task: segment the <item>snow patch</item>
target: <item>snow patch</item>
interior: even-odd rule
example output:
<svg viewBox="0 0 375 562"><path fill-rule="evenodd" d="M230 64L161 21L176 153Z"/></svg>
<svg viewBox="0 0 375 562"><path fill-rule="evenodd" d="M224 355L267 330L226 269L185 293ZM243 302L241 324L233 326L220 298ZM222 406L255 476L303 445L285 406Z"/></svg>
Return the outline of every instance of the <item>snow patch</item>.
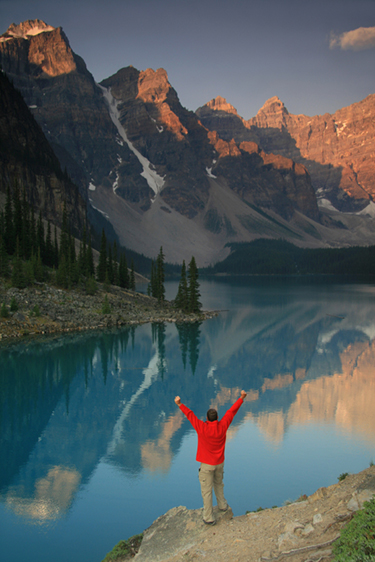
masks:
<svg viewBox="0 0 375 562"><path fill-rule="evenodd" d="M116 191L119 186L119 174L117 171L116 175L116 179L113 184L112 189L113 187L113 192L116 193Z"/></svg>
<svg viewBox="0 0 375 562"><path fill-rule="evenodd" d="M214 175L212 173L212 167L210 168L206 167L207 176L211 178L217 179L216 178L218 177Z"/></svg>
<svg viewBox="0 0 375 562"><path fill-rule="evenodd" d="M5 36L0 37L0 42L4 42L10 40L14 38L22 38L27 40L30 37L38 35L42 33L53 31L56 29L51 26L44 26L42 27L37 25L30 29L25 33L13 31L7 31Z"/></svg>
<svg viewBox="0 0 375 562"><path fill-rule="evenodd" d="M91 182L90 181L88 189L91 191L95 191L96 190L96 186Z"/></svg>
<svg viewBox="0 0 375 562"><path fill-rule="evenodd" d="M134 146L128 138L125 130L120 121L120 113L118 109L119 101L112 96L110 89L105 88L98 84L103 93L103 95L108 104L110 116L118 131L121 137L127 144L129 148L135 155L143 167L143 171L141 174L146 180L150 188L154 191L155 195L161 192L164 186L164 178L158 175L156 171L154 170L152 165Z"/></svg>
<svg viewBox="0 0 375 562"><path fill-rule="evenodd" d="M370 201L368 205L362 210L354 214L361 215L367 215L373 218L375 218L375 203L371 201Z"/></svg>
<svg viewBox="0 0 375 562"><path fill-rule="evenodd" d="M28 106L30 110L31 109L36 109L37 107L37 105L30 105L32 106Z"/></svg>
<svg viewBox="0 0 375 562"><path fill-rule="evenodd" d="M326 209L332 211L338 212L338 211L327 198L321 198L317 200L318 206Z"/></svg>
<svg viewBox="0 0 375 562"><path fill-rule="evenodd" d="M104 216L109 220L110 220L110 218L108 214L98 208L93 205L93 203L92 199L89 199L91 205L93 209L97 210L100 213Z"/></svg>

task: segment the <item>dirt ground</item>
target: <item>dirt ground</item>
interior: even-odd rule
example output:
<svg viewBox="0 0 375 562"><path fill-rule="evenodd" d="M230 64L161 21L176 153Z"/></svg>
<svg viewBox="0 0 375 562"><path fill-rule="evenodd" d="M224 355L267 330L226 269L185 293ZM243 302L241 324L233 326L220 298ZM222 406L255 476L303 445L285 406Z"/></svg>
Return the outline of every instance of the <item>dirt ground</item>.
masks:
<svg viewBox="0 0 375 562"><path fill-rule="evenodd" d="M217 521L216 526L206 526L202 520L202 510L188 510L184 507L173 508L154 522L146 531L139 551L134 560L138 562L188 562L204 560L204 562L266 562L270 561L307 562L328 562L332 560L332 544L338 538L340 531L350 520L355 512L375 494L375 466L356 474L347 476L344 480L327 488L321 488L305 500L281 507L234 517L230 509L223 514L215 509Z"/></svg>

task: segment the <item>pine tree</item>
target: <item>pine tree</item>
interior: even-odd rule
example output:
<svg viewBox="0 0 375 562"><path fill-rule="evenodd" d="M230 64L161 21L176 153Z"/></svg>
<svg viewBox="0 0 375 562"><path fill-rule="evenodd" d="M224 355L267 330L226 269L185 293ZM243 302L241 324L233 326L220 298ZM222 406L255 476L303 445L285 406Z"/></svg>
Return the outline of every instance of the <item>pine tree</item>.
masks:
<svg viewBox="0 0 375 562"><path fill-rule="evenodd" d="M4 221L4 241L6 249L8 255L13 255L15 248L15 243L13 223L13 213L11 199L10 188L8 184L7 189L7 193L5 206Z"/></svg>
<svg viewBox="0 0 375 562"><path fill-rule="evenodd" d="M54 247L52 242L51 225L49 221L48 220L47 231L45 246L45 264L49 267L53 267L54 263Z"/></svg>
<svg viewBox="0 0 375 562"><path fill-rule="evenodd" d="M59 259L60 260L64 256L65 261L68 262L69 258L70 249L69 242L68 223L67 218L66 204L64 203L62 222L62 225L60 235Z"/></svg>
<svg viewBox="0 0 375 562"><path fill-rule="evenodd" d="M132 258L131 263L130 279L129 283L130 287L130 290L135 291L135 278L134 263Z"/></svg>
<svg viewBox="0 0 375 562"><path fill-rule="evenodd" d="M15 254L13 259L12 282L12 286L20 289L26 287L27 283L24 269L24 265L20 257L19 252L19 241L17 237L16 243L16 247Z"/></svg>
<svg viewBox="0 0 375 562"><path fill-rule="evenodd" d="M119 283L120 287L124 288L129 289L130 285L130 282L128 269L127 264L126 257L124 253L122 253L120 257L119 272Z"/></svg>
<svg viewBox="0 0 375 562"><path fill-rule="evenodd" d="M114 271L113 264L112 249L110 245L108 248L108 266L107 270L108 274L108 279L110 284L114 284Z"/></svg>
<svg viewBox="0 0 375 562"><path fill-rule="evenodd" d="M94 276L95 272L94 261L93 257L92 244L91 235L91 231L89 231L88 238L87 250L86 255L86 275L89 277Z"/></svg>
<svg viewBox="0 0 375 562"><path fill-rule="evenodd" d="M86 263L87 245L86 226L84 226L84 228L81 241L80 242L80 247L78 259L78 263L79 273L80 277L85 277L87 276L86 269Z"/></svg>
<svg viewBox="0 0 375 562"><path fill-rule="evenodd" d="M37 225L37 251L34 253L36 254L40 251L42 261L45 262L46 251L45 246L45 239L44 226L42 216L40 210Z"/></svg>
<svg viewBox="0 0 375 562"><path fill-rule="evenodd" d="M7 253L5 243L3 238L0 234L0 276L4 277L6 278L10 276L10 271L8 254Z"/></svg>
<svg viewBox="0 0 375 562"><path fill-rule="evenodd" d="M188 295L188 289L186 273L186 269L185 260L183 260L181 271L181 276L178 288L177 295L175 299L175 307L180 309L183 311L187 311L189 302Z"/></svg>
<svg viewBox="0 0 375 562"><path fill-rule="evenodd" d="M19 249L18 247L19 255L21 259L25 257L23 253L24 244L23 229L22 204L20 196L20 192L17 182L14 186L13 197L13 230L14 228L13 238L15 241L18 237Z"/></svg>
<svg viewBox="0 0 375 562"><path fill-rule="evenodd" d="M41 257L41 252L39 247L37 257L33 257L32 262L33 260L33 275L36 281L41 282L45 281L44 280L44 270Z"/></svg>
<svg viewBox="0 0 375 562"><path fill-rule="evenodd" d="M194 257L192 257L189 264L188 273L189 284L188 289L188 312L192 313L196 313L200 311L201 305L199 299L200 295L199 288L198 275L198 271Z"/></svg>
<svg viewBox="0 0 375 562"><path fill-rule="evenodd" d="M156 267L154 260L152 260L151 263L150 284L150 293L152 297L157 298L158 292L157 280Z"/></svg>
<svg viewBox="0 0 375 562"><path fill-rule="evenodd" d="M108 266L107 259L107 242L105 233L103 228L102 232L101 243L99 257L99 262L97 268L97 280L102 283L104 283L106 278L107 270Z"/></svg>
<svg viewBox="0 0 375 562"><path fill-rule="evenodd" d="M57 269L59 264L59 251L57 239L57 229L55 224L54 231L54 265L55 269Z"/></svg>
<svg viewBox="0 0 375 562"><path fill-rule="evenodd" d="M30 222L30 206L28 202L26 196L26 192L23 188L22 209L22 254L26 260L30 259L32 251L32 242L30 230L31 223Z"/></svg>
<svg viewBox="0 0 375 562"><path fill-rule="evenodd" d="M156 264L156 297L159 303L163 302L165 299L165 291L164 282L165 278L164 267L164 256L163 251L161 246L157 259Z"/></svg>
<svg viewBox="0 0 375 562"><path fill-rule="evenodd" d="M116 241L114 241L113 246L113 278L114 278L113 282L117 287L119 284L119 273L118 254Z"/></svg>
<svg viewBox="0 0 375 562"><path fill-rule="evenodd" d="M34 208L32 206L31 211L30 226L29 230L30 234L30 240L31 244L30 251L31 255L34 251L34 255L36 253L38 248L37 249L36 230L36 224Z"/></svg>

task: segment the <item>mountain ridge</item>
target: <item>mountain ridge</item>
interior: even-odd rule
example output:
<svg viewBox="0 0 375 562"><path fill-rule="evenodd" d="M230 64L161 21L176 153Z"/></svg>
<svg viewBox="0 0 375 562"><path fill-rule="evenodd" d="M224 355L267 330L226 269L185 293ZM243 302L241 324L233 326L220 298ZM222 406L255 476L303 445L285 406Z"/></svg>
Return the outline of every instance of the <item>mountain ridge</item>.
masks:
<svg viewBox="0 0 375 562"><path fill-rule="evenodd" d="M356 168L309 160L305 147L308 131L302 130L296 142L293 136L297 125L313 118L291 115L277 96L268 100L255 118L246 122L227 101L219 96L195 112L183 108L164 68L140 71L131 66L122 69L97 85L82 59L71 50L69 42L61 28L52 28L39 20L32 20L12 27L0 37L0 63L24 97L35 118L39 122L62 165L79 187L90 208L98 210L112 225L121 244L152 258L162 245L167 261L179 263L195 255L199 266L213 264L229 254L228 242L249 242L259 237L288 239L301 246L310 247L365 245L375 241L375 230L369 218L365 216L372 204L372 192L364 190ZM366 174L370 179L372 167L370 162ZM314 128L309 137L319 137ZM317 187L317 177L326 183ZM326 121L332 129L332 119ZM341 136L346 137L345 126Z"/></svg>

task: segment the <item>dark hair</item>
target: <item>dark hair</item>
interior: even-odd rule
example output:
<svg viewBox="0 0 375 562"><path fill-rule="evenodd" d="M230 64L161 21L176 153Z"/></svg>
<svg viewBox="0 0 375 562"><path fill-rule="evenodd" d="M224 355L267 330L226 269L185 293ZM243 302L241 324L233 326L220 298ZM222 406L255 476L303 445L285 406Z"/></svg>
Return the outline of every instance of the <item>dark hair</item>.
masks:
<svg viewBox="0 0 375 562"><path fill-rule="evenodd" d="M216 421L218 419L218 415L216 410L214 409L209 409L207 412L207 417L208 421Z"/></svg>

